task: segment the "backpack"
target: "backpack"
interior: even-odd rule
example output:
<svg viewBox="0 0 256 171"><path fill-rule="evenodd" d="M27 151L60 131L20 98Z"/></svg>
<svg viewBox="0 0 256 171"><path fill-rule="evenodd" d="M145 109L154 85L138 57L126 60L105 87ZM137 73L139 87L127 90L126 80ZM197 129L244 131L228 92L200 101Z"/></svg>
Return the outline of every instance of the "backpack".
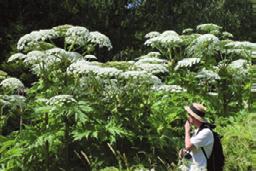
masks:
<svg viewBox="0 0 256 171"><path fill-rule="evenodd" d="M212 132L213 133L214 141L212 152L209 158L207 156L203 147L201 147L202 150L207 160L207 170L210 171L223 171L225 162L225 157L223 151L222 145L221 143L221 139L222 137L216 132L212 130L215 128L215 125L210 125L209 123L205 123L200 127L198 132L205 128L209 128Z"/></svg>

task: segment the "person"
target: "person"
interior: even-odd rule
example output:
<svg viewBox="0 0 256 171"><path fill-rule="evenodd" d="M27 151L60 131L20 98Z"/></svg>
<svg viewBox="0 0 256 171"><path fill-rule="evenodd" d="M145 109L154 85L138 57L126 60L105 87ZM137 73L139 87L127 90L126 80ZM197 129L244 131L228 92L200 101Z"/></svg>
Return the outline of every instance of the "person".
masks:
<svg viewBox="0 0 256 171"><path fill-rule="evenodd" d="M211 154L213 148L214 138L212 131L208 128L206 128L202 129L204 125L204 124L208 124L204 117L206 112L206 106L205 108L202 104L196 103L194 103L190 106L186 106L184 107L188 114L188 119L185 124L184 126L185 130L185 148L180 151L179 153L179 157L181 158L185 157L189 162L190 160L189 165L187 170L192 171L207 171L207 160L204 153L206 153L207 157L209 158ZM191 129L191 125L194 125L196 129L194 133L191 137L190 133ZM203 152L202 148L203 146L203 148L205 152Z"/></svg>

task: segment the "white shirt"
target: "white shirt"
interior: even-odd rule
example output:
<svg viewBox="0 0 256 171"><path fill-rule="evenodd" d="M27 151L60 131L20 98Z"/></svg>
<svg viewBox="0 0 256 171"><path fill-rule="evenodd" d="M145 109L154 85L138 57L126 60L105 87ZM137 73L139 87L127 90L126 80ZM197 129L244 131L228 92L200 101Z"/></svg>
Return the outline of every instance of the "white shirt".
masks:
<svg viewBox="0 0 256 171"><path fill-rule="evenodd" d="M212 151L214 140L213 134L211 130L208 128L204 128L197 134L198 129L196 129L194 134L191 138L190 140L191 142L195 147L194 149L193 147L190 153L192 156L192 168L193 166L193 165L198 167L201 168L206 168L207 166L207 160L201 148L202 147L203 147L208 159L210 156ZM189 169L192 170L192 169L193 168Z"/></svg>

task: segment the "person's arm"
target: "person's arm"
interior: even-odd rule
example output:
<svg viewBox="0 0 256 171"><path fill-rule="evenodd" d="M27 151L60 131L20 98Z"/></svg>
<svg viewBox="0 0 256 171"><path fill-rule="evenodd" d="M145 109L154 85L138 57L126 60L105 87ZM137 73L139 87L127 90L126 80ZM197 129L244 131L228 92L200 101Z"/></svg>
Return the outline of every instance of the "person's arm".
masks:
<svg viewBox="0 0 256 171"><path fill-rule="evenodd" d="M190 135L190 131L191 127L189 122L187 120L184 127L185 127L185 149L189 151L193 148L193 144L192 144L190 139L191 139Z"/></svg>

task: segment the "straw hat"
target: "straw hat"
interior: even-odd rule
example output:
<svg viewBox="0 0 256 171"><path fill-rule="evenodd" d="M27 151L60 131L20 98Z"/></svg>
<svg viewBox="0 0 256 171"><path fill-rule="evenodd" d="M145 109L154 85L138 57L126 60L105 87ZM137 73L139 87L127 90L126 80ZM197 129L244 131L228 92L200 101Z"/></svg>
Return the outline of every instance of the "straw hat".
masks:
<svg viewBox="0 0 256 171"><path fill-rule="evenodd" d="M202 122L207 122L204 118L206 110L206 106L205 108L202 104L196 103L194 103L190 106L186 106L184 107L185 109L189 114L190 115L197 119L198 120Z"/></svg>

